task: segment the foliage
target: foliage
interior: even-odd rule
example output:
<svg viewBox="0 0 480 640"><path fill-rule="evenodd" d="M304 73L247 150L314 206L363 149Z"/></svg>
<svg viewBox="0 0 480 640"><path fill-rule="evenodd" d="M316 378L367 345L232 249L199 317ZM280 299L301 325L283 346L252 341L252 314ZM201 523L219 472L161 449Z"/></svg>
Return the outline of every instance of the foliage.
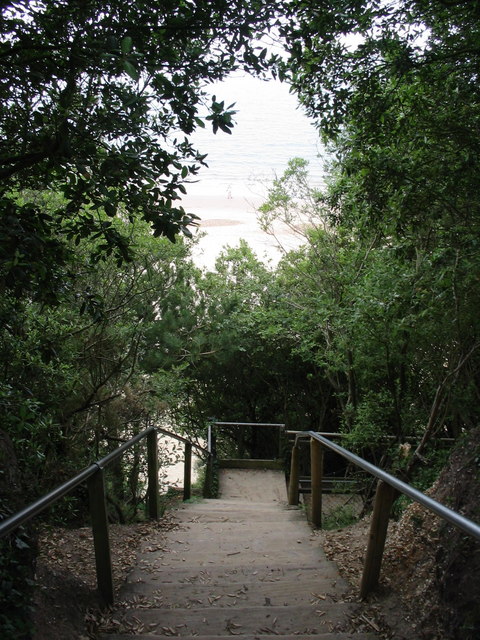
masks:
<svg viewBox="0 0 480 640"><path fill-rule="evenodd" d="M255 312L260 307L267 292L269 272L254 256L244 242L237 248L229 249L218 259L215 273L197 274L179 312L173 317L159 318L154 327L157 342L155 356L156 361L175 356L177 360L172 371L180 373L183 383L180 388L177 381L177 406L173 408L174 421L189 432L205 436L205 428L211 416L219 416L225 419L260 420L265 410L262 395L270 382L257 375L257 371L265 373L263 346L256 337L257 323ZM150 366L158 371L158 364L150 358Z"/></svg>
<svg viewBox="0 0 480 640"><path fill-rule="evenodd" d="M31 541L25 531L21 529L0 541L0 627L3 637L13 640L22 640L30 636L31 630L30 614L32 609L31 600L34 588L34 583L30 568L32 552L30 548ZM4 517L3 506L1 516Z"/></svg>
<svg viewBox="0 0 480 640"><path fill-rule="evenodd" d="M0 418L18 456L25 499L32 498L149 425L164 420L200 442L210 420L284 422L291 428L343 432L346 445L427 488L446 459L439 436L457 438L477 425L480 389L479 256L479 3L441 0L343 0L271 2L52 2L3 2L1 16L0 149ZM262 264L245 242L225 248L212 272L201 272L190 260L188 241L182 240L194 218L177 203L206 158L188 142L190 134L205 123L228 134L232 129L235 107L216 97L206 105L205 85L239 68L265 75L275 62L279 74L288 80L329 145L330 173L324 189L310 187L307 164L298 158L275 180L259 213L262 227L273 234L277 220L303 235L303 246L285 255L276 269ZM138 515L144 491L140 456L135 452L108 477L110 516L121 520ZM226 449L250 456L274 455L277 444L269 433L246 428L229 437ZM255 39L274 27L288 54L281 61L269 55ZM85 496L81 493L68 506L73 517Z"/></svg>
<svg viewBox="0 0 480 640"><path fill-rule="evenodd" d="M196 219L178 204L188 178L196 175L205 158L188 140L195 128L210 123L214 130L231 131L233 110L215 97L208 105L205 84L221 79L237 67L259 74L266 72L272 62L255 40L275 25L276 3L258 1L134 2L46 0L38 4L22 0L2 3L0 25L3 36L0 52L0 133L3 142L0 152L0 208L1 286L19 295L25 290L47 299L56 299L67 277L70 254L67 239L98 238L94 253L97 258L113 253L121 263L132 258L128 227L120 232L113 219L121 217L132 222L137 216L149 223L155 235L164 235L173 241L177 233L191 234L188 227ZM35 193L46 190L63 195L47 210Z"/></svg>
<svg viewBox="0 0 480 640"><path fill-rule="evenodd" d="M30 497L51 487L51 478L65 479L93 460L97 459L159 417L164 410L164 402L153 395L153 388L137 366L142 355L150 346L147 339L148 329L156 314L169 304L169 295L188 268L185 260L187 249L183 242L173 243L151 237L145 225L137 224L134 237L137 247L137 258L126 266L119 266L112 257L96 265L89 265L87 259L92 245L85 240L76 247L77 269L75 284L62 303L53 308L28 300L22 302L6 297L2 301L5 321L0 334L2 352L1 411L3 428L9 433L21 462L24 483L32 488L27 492ZM125 481L118 476L114 483L124 496L127 502L139 500L131 474L124 469ZM141 470L138 460L133 458L128 462L138 479ZM79 309L79 299L85 310Z"/></svg>
<svg viewBox="0 0 480 640"><path fill-rule="evenodd" d="M358 516L353 506L347 503L333 507L322 517L322 529L326 530L339 529L352 525L358 520Z"/></svg>
<svg viewBox="0 0 480 640"><path fill-rule="evenodd" d="M478 252L479 203L478 198L478 71L480 59L478 3L408 0L388 4L368 0L322 3L321 9L301 0L289 4L288 18L280 27L289 55L282 65L295 91L331 147L333 162L330 183L323 194L315 194L315 205L332 247L347 237L348 243L330 254L332 269L328 270L325 247L311 236L309 253L296 257L296 272L316 276L315 304L307 305L308 292L294 304L305 306L304 318L314 309L317 326L323 328L321 346L326 375L334 388L339 423L360 443L374 425L378 425L375 438L383 431L401 442L409 436L417 440L404 473L411 474L429 443L440 434L456 437L477 423L478 355ZM335 289L328 293L327 286L333 270ZM277 215L284 215L277 201Z"/></svg>
<svg viewBox="0 0 480 640"><path fill-rule="evenodd" d="M344 431L346 445L385 465L389 463L408 476L421 461L418 480L424 487L427 470L435 457L445 458L430 441L438 435L456 436L476 422L476 415L477 322L474 316L479 286L472 281L478 271L472 251L465 255L446 246L447 230L433 227L428 245L415 236L386 235L380 226L368 228L362 215L350 216L350 203L336 199L344 177L338 171L324 194L305 188L305 164L294 160L284 178L276 181L260 214L269 226L279 219L296 226L298 213L305 220L304 211L309 211L309 224L304 233L306 244L300 249L285 256L275 274L283 293L271 318L276 326L275 332L290 343L290 349L302 356L303 374L307 379L305 364L315 365L317 388L323 388L322 429ZM431 480L441 467L435 462L434 472L427 474ZM344 166L339 159L337 169Z"/></svg>
<svg viewBox="0 0 480 640"><path fill-rule="evenodd" d="M0 630L3 637L19 640L30 636L31 626L30 616L34 582L34 574L36 543L36 539L31 527L22 526L0 540ZM11 440L4 432L0 432L0 519L7 517L22 506L19 482L20 472Z"/></svg>
<svg viewBox="0 0 480 640"><path fill-rule="evenodd" d="M11 90L0 112L5 137L2 192L4 253L1 348L0 411L34 485L40 487L58 460L65 460L64 475L93 449L98 455L163 412L180 428L200 439L211 416L229 420L280 421L299 428L343 429L350 444L378 458L385 434L395 439L388 456L396 461L397 445L410 438L427 441L437 434L458 435L478 420L478 237L476 41L475 6L456 3L330 1L317 8L306 2L226 4L219 2L177 3L152 13L149 2L122 7L105 3L15 3L2 9L2 28L7 35L0 58ZM274 183L260 213L263 227L271 231L278 219L303 232L305 246L285 256L275 272L261 264L245 244L226 249L212 273L203 274L189 263L184 243L170 248L150 237L138 218L170 238L189 223L175 203L203 159L182 136L172 139L173 130L188 135L204 123L199 116L206 83L239 66L264 74L272 62L251 37L274 25L277 11L286 15L276 26L290 56L278 65L333 146L331 180L324 191L310 188L306 163L296 158ZM215 97L205 118L216 130L231 131L233 110ZM270 446L244 432L242 446L251 451ZM119 492L126 480L119 477L114 484Z"/></svg>

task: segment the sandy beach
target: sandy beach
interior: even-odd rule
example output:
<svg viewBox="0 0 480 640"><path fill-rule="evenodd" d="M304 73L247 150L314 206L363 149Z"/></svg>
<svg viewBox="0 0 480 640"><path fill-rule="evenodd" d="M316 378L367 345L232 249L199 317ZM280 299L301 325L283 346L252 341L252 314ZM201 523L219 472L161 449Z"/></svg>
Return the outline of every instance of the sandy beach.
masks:
<svg viewBox="0 0 480 640"><path fill-rule="evenodd" d="M280 225L276 227L274 237L262 231L259 226L256 215L256 210L263 200L257 196L231 196L227 193L226 195L191 195L183 197L182 204L187 211L200 217L197 233L201 235L200 239L193 253L195 261L198 265L209 269L213 268L217 257L225 246L237 246L241 238L245 240L261 260L276 264L285 250L290 250L301 245L301 238L295 235L287 228ZM282 246L283 250L278 246L279 241Z"/></svg>

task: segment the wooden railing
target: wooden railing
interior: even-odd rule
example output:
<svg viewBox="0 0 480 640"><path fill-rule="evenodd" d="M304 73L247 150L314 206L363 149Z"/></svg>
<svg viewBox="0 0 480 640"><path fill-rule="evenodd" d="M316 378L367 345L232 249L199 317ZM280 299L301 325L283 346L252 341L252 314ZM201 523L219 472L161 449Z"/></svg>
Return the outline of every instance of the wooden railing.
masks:
<svg viewBox="0 0 480 640"><path fill-rule="evenodd" d="M183 437L158 427L150 427L139 434L100 460L93 463L78 474L25 508L0 522L0 538L7 535L20 526L30 520L81 484L87 483L89 499L89 505L94 545L98 589L103 603L107 605L113 604L114 594L106 502L104 470L112 463L118 460L129 449L144 439L147 441L148 482L146 495L149 518L157 520L159 516L158 453L157 434L161 433L184 443L184 488L183 499L188 500L191 495L191 479L192 447L196 448L210 459L210 455L207 450Z"/></svg>
<svg viewBox="0 0 480 640"><path fill-rule="evenodd" d="M399 494L403 494L425 507L444 520L459 528L469 535L480 541L480 526L476 523L427 496L413 487L326 438L324 434L311 431L303 432L286 432L295 436L295 443L292 449L288 499L290 505L299 505L299 439L307 437L310 441L311 488L311 522L314 527L322 527L322 495L323 457L324 449L327 448L337 453L359 468L378 478L364 567L360 588L360 596L364 599L378 584L392 504Z"/></svg>

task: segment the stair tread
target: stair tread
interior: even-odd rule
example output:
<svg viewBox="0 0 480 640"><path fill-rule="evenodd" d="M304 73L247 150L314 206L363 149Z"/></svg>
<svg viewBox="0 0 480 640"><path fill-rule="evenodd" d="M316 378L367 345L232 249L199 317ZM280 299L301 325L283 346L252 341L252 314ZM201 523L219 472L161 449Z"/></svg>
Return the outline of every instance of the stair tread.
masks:
<svg viewBox="0 0 480 640"><path fill-rule="evenodd" d="M205 566L185 566L174 568L170 566L152 567L137 567L129 574L126 588L130 585L134 585L142 582L159 585L164 584L182 584L186 583L195 584L216 585L224 583L230 584L245 583L249 584L253 583L257 584L284 581L289 584L298 585L299 581L304 580L332 581L340 585L345 584L333 563L319 563L314 568L311 564L289 566L273 563L269 564L265 563L261 566L251 564L247 566L239 565L230 567L218 564L209 564Z"/></svg>
<svg viewBox="0 0 480 640"><path fill-rule="evenodd" d="M246 503L242 501L232 501L227 502L219 501L223 504L215 505L201 503L195 504L188 504L172 511L180 521L190 521L194 518L200 522L228 521L233 522L284 522L288 520L299 522L305 521L305 512L300 509L288 509L278 504L271 505L267 503Z"/></svg>
<svg viewBox="0 0 480 640"><path fill-rule="evenodd" d="M335 565L325 557L320 538L309 528L302 509L288 507L280 501L271 502L247 501L230 497L237 487L232 482L228 498L184 505L173 511L177 526L142 545L135 568L129 575L121 593L123 607L115 612L119 632L99 637L111 640L160 640L174 636L186 638L225 640L233 635L262 640L280 636L285 640L330 640L375 640L376 634L343 632L359 605L343 599L349 588Z"/></svg>
<svg viewBox="0 0 480 640"><path fill-rule="evenodd" d="M156 600L162 600L162 606L178 606L182 605L191 608L202 606L234 606L238 604L264 604L268 602L273 605L289 606L325 600L334 600L342 597L345 592L343 583L338 584L330 579L322 579L317 576L295 580L271 580L267 582L238 581L225 583L219 582L212 584L183 582L169 583L141 582L134 584L129 584L126 590L126 598L151 595Z"/></svg>
<svg viewBox="0 0 480 640"><path fill-rule="evenodd" d="M133 620L135 624L142 624L151 632L173 629L180 635L207 635L216 636L230 633L248 635L267 633L284 635L288 633L318 633L330 631L344 622L345 615L353 613L356 607L353 603L343 602L322 602L318 604L289 606L216 607L184 609L144 608L125 609L124 620Z"/></svg>
<svg viewBox="0 0 480 640"><path fill-rule="evenodd" d="M249 635L250 640L271 640L280 638L283 640L378 640L378 636L370 633L347 633L336 631L332 634L331 632L315 634L286 634L282 635L274 634L257 634ZM104 634L99 636L99 640L164 640L171 639L173 635L143 634L139 634L135 633L134 635L121 633L122 634ZM183 636L183 640L211 640L212 635L196 636ZM215 636L215 640L232 640L232 634L227 635Z"/></svg>

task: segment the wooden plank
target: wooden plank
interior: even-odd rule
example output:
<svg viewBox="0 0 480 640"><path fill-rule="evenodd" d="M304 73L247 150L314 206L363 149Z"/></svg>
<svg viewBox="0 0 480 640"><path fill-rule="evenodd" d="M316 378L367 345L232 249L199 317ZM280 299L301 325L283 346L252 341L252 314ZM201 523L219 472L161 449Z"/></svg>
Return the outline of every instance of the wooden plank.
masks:
<svg viewBox="0 0 480 640"><path fill-rule="evenodd" d="M147 451L148 473L148 485L147 494L149 518L157 521L159 517L159 498L158 475L157 431L151 431L147 437Z"/></svg>
<svg viewBox="0 0 480 640"><path fill-rule="evenodd" d="M191 495L191 478L192 456L192 446L190 442L186 442L184 452L184 484L183 499L184 501L190 499Z"/></svg>
<svg viewBox="0 0 480 640"><path fill-rule="evenodd" d="M298 445L292 446L291 459L291 463L289 483L288 492L288 505L299 505L299 449Z"/></svg>
<svg viewBox="0 0 480 640"><path fill-rule="evenodd" d="M396 490L388 484L379 480L377 487L369 535L368 543L360 589L360 597L364 598L378 585L390 514L392 505L397 495Z"/></svg>
<svg viewBox="0 0 480 640"><path fill-rule="evenodd" d="M206 463L205 477L203 489L203 498L210 499L216 497L214 494L214 456L211 454L209 454Z"/></svg>
<svg viewBox="0 0 480 640"><path fill-rule="evenodd" d="M336 494L359 494L359 486L357 482L353 480L349 480L345 479L339 480L335 478L326 476L324 475L322 479L322 490L323 494L329 493ZM299 478L299 494L311 494L311 478Z"/></svg>
<svg viewBox="0 0 480 640"><path fill-rule="evenodd" d="M282 470L284 466L283 460L272 460L250 459L219 459L218 464L219 468L260 469Z"/></svg>
<svg viewBox="0 0 480 640"><path fill-rule="evenodd" d="M323 468L323 448L319 441L314 438L311 438L310 445L311 469L311 483L312 487L311 510L311 522L314 527L321 528L322 522L322 490Z"/></svg>
<svg viewBox="0 0 480 640"><path fill-rule="evenodd" d="M111 559L107 514L105 496L104 474L103 469L99 468L98 472L89 478L87 482L88 488L94 546L98 589L102 600L105 605L112 605L114 601L114 596Z"/></svg>

